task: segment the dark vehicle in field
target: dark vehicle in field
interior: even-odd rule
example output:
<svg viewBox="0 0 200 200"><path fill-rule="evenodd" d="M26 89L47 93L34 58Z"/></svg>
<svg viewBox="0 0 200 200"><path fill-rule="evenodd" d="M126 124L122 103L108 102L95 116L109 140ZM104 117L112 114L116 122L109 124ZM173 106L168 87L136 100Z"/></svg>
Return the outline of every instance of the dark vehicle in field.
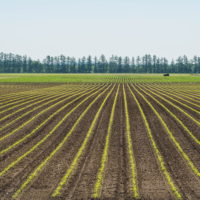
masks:
<svg viewBox="0 0 200 200"><path fill-rule="evenodd" d="M165 74L162 75L164 76L170 76L169 73L165 73Z"/></svg>

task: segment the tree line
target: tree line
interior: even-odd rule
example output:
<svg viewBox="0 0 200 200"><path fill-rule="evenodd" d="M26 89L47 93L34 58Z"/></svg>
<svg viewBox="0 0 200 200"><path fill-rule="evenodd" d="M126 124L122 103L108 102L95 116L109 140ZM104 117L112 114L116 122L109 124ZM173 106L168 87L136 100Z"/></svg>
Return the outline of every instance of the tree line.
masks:
<svg viewBox="0 0 200 200"><path fill-rule="evenodd" d="M94 57L90 56L86 57L78 58L61 55L56 57L48 56L42 60L35 60L30 58L30 57L12 54L12 53L7 54L2 52L0 55L0 73L200 73L200 57L194 56L191 60L186 56L181 56L174 60L170 61L164 57L158 57L155 55L147 55L135 57L128 57L114 56L114 55L107 59L104 54L99 57Z"/></svg>

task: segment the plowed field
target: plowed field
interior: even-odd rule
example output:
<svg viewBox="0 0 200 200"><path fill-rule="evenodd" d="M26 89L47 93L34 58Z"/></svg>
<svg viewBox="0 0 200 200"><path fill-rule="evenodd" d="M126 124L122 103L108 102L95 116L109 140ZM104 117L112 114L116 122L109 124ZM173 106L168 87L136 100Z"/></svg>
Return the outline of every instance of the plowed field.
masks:
<svg viewBox="0 0 200 200"><path fill-rule="evenodd" d="M189 200L200 200L200 83L175 83L125 82L119 83L55 83L48 84L42 83L0 84L0 200L18 199L22 200L93 199L109 199L174 200L178 199Z"/></svg>

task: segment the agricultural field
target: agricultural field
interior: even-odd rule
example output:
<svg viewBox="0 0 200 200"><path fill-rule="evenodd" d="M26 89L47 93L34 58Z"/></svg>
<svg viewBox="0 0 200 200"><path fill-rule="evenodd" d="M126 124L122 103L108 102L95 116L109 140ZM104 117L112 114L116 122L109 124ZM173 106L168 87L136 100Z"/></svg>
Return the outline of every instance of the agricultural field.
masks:
<svg viewBox="0 0 200 200"><path fill-rule="evenodd" d="M13 199L22 200L106 199L170 200L200 200L200 76L184 75L165 77L161 75L46 75L13 75L2 74L0 78L0 200L7 200Z"/></svg>

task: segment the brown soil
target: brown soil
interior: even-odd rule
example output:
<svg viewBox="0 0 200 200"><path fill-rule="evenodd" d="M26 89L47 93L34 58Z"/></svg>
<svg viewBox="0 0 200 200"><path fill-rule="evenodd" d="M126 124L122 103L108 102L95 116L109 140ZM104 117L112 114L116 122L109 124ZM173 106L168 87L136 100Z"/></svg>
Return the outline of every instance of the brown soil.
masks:
<svg viewBox="0 0 200 200"><path fill-rule="evenodd" d="M92 199L93 191L101 161L107 133L109 120L117 86L108 99L101 113L92 135L89 140L79 160L77 166L73 171L63 188L60 196L55 198L51 197L52 194L74 158L84 140L94 118L100 106L108 91L96 101L78 125L68 140L52 159L51 158L40 172L28 185L22 192L18 198L20 200L70 200ZM176 199L161 169L150 140L149 139L145 125L137 105L132 96L126 84L125 85L131 127L130 127L132 143L136 166L138 188L141 200L174 200ZM100 199L111 200L133 199L131 178L125 128L125 115L122 85L120 85L109 146L108 157L105 167ZM139 101L149 123L154 138L159 150L163 157L167 169L184 200L196 200L200 199L200 179L192 170L178 150L155 114L141 96L131 87L132 90ZM0 192L1 200L10 200L14 194L33 171L61 142L81 114L100 92L90 98L73 112L46 141L0 177ZM37 130L35 134L0 157L0 172L36 144L55 127L64 116L80 102L86 97L83 97L78 100L62 111L41 128ZM200 172L200 146L194 142L181 125L172 118L165 110L146 94L139 90L143 94L159 113L184 151L190 158ZM55 111L71 100L66 100L27 125L10 137L0 142L0 150L4 149L15 142L24 137ZM59 84L20 84L16 85L8 84L0 84L0 88L7 88L1 91L0 95L11 93L16 95L23 91L29 91L41 88L58 87ZM182 113L159 98L153 95L181 120L192 132L200 140L199 132L200 127ZM36 110L4 130L0 132L0 137L15 129L23 123L44 109L57 102L56 97L54 102ZM15 115L14 115L0 125L4 125L10 122L17 117L33 108L31 107ZM199 115L174 102L173 103L186 110L193 117L198 120L200 119ZM71 87L77 88L78 84L65 84ZM17 111L20 107L14 109L7 114ZM171 84L163 84L163 87L172 86ZM98 84L101 88L104 84ZM88 84L89 88L93 84ZM60 87L65 86L61 83Z"/></svg>

